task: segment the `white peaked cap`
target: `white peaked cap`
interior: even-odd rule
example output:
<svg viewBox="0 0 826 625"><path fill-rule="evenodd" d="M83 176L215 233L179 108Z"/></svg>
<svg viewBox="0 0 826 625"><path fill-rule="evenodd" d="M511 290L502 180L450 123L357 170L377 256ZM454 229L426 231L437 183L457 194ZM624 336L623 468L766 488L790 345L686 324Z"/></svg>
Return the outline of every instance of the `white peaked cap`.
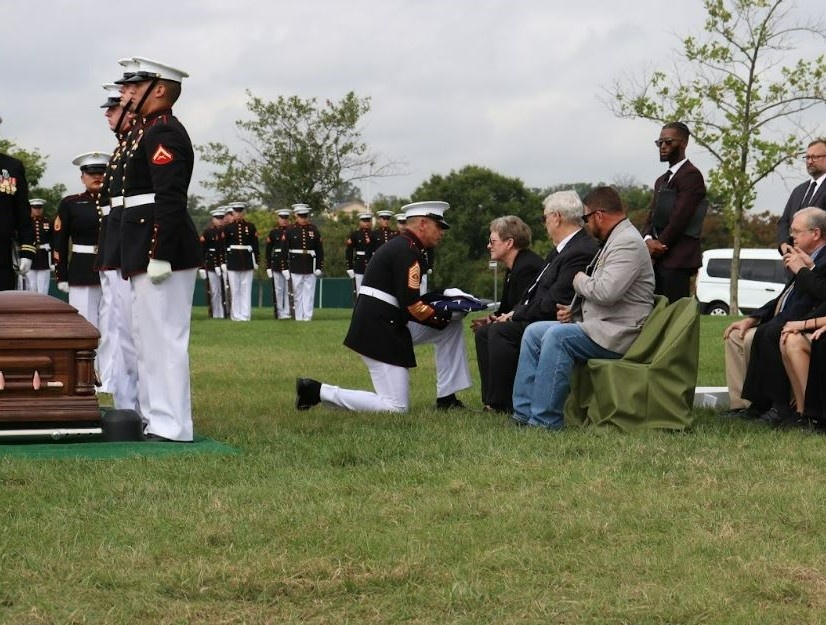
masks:
<svg viewBox="0 0 826 625"><path fill-rule="evenodd" d="M407 218L418 216L424 216L432 219L445 229L450 227L444 218L444 213L449 207L448 202L438 201L423 201L404 205L402 209Z"/></svg>
<svg viewBox="0 0 826 625"><path fill-rule="evenodd" d="M181 83L183 79L190 75L184 71L163 63L142 57L132 57L137 64L135 75L125 80L127 82L140 82L155 78Z"/></svg>
<svg viewBox="0 0 826 625"><path fill-rule="evenodd" d="M108 164L111 157L111 154L100 151L95 152L89 152L78 155L72 160L72 164L78 166L83 170L89 167L105 168Z"/></svg>

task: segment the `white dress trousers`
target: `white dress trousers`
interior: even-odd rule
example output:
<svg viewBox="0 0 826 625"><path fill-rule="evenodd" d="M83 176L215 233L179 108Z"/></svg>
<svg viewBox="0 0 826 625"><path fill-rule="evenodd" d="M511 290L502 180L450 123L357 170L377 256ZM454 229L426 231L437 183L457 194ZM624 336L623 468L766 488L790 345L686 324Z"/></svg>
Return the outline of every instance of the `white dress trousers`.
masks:
<svg viewBox="0 0 826 625"><path fill-rule="evenodd" d="M47 269L42 270L31 270L26 274L28 291L30 292L48 295L51 275L51 270Z"/></svg>
<svg viewBox="0 0 826 625"><path fill-rule="evenodd" d="M294 292L295 319L298 321L308 321L312 319L313 311L316 278L315 273L305 274L291 273Z"/></svg>
<svg viewBox="0 0 826 625"><path fill-rule="evenodd" d="M114 407L118 409L128 409L141 413L138 397L137 359L132 331L132 301L133 295L130 283L122 278L119 270L109 270L101 273L101 281L103 292L104 307L101 314L101 346L98 352L108 351L109 373L108 389L113 396ZM104 350L104 336L107 346ZM106 366L102 364L102 369L106 371Z"/></svg>
<svg viewBox="0 0 826 625"><path fill-rule="evenodd" d="M234 270L228 270L230 286L230 290L232 294L231 303L231 313L230 318L234 321L249 321L251 318L251 296L253 276L253 270L238 271Z"/></svg>
<svg viewBox="0 0 826 625"><path fill-rule="evenodd" d="M138 394L142 415L146 425L145 432L178 441L192 441L193 433L188 346L189 342L191 309L197 269L173 271L171 276L159 284L153 284L146 273L131 277L133 297L132 319L138 366Z"/></svg>
<svg viewBox="0 0 826 625"><path fill-rule="evenodd" d="M355 411L374 412L386 411L391 412L406 412L409 408L409 372L407 368L384 363L362 356L370 372L374 392L344 389L326 384L321 385L320 400L326 404ZM445 329L441 330L413 322L408 323L414 345L432 342L435 346L437 397L443 397L470 387L471 380L464 339L463 320L453 320Z"/></svg>
<svg viewBox="0 0 826 625"><path fill-rule="evenodd" d="M222 291L222 278L213 270L206 271L209 284L211 301L212 315L213 318L225 318L225 312L223 308Z"/></svg>

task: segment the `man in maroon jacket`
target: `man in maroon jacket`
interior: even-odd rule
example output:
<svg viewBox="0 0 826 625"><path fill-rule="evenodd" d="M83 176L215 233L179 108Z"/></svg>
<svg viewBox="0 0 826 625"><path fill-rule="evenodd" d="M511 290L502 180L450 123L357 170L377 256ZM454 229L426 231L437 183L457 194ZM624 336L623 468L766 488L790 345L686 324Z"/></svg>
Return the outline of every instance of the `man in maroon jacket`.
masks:
<svg viewBox="0 0 826 625"><path fill-rule="evenodd" d="M688 127L683 122L671 122L662 127L659 139L654 142L659 149L660 161L669 163L668 170L655 181L654 190L650 211L642 233L652 259L655 275L655 293L665 295L671 303L680 298L690 296L690 280L701 265L700 235L706 208L706 189L702 173L686 158L685 151L690 135Z"/></svg>

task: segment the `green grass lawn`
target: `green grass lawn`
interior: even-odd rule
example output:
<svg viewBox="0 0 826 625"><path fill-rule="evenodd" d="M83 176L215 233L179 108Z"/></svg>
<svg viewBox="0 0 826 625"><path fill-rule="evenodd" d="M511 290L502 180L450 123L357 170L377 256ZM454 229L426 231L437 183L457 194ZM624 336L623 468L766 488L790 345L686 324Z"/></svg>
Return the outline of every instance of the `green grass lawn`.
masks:
<svg viewBox="0 0 826 625"><path fill-rule="evenodd" d="M712 411L700 411L692 432L624 435L612 430L579 429L554 433L510 427L501 418L474 411L435 412L432 349L422 349L412 377L412 410L408 415L354 414L320 408L298 413L293 407L295 376L304 374L345 386L369 388L369 378L359 358L341 345L349 311L318 311L313 323L271 320L269 310L258 311L248 325L207 319L203 308L195 313L191 352L196 431L238 448L240 454L129 458L106 460L0 458L0 622L13 624L180 623L226 624L293 623L555 623L564 624L821 623L826 605L826 520L824 516L824 438L795 432L772 432L748 423L721 422ZM700 385L724 385L721 335L727 318L702 318ZM478 387L461 395L472 408L479 408Z"/></svg>

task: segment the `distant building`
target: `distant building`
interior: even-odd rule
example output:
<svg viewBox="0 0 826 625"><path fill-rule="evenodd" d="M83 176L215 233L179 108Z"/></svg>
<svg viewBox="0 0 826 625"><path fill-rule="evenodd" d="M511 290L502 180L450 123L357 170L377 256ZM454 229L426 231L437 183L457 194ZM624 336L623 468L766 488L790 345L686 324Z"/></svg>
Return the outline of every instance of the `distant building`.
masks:
<svg viewBox="0 0 826 625"><path fill-rule="evenodd" d="M349 201L340 202L333 205L330 210L330 218L335 221L338 221L340 216L344 215L349 217L354 218L360 213L370 209L365 203L360 200L347 200Z"/></svg>

